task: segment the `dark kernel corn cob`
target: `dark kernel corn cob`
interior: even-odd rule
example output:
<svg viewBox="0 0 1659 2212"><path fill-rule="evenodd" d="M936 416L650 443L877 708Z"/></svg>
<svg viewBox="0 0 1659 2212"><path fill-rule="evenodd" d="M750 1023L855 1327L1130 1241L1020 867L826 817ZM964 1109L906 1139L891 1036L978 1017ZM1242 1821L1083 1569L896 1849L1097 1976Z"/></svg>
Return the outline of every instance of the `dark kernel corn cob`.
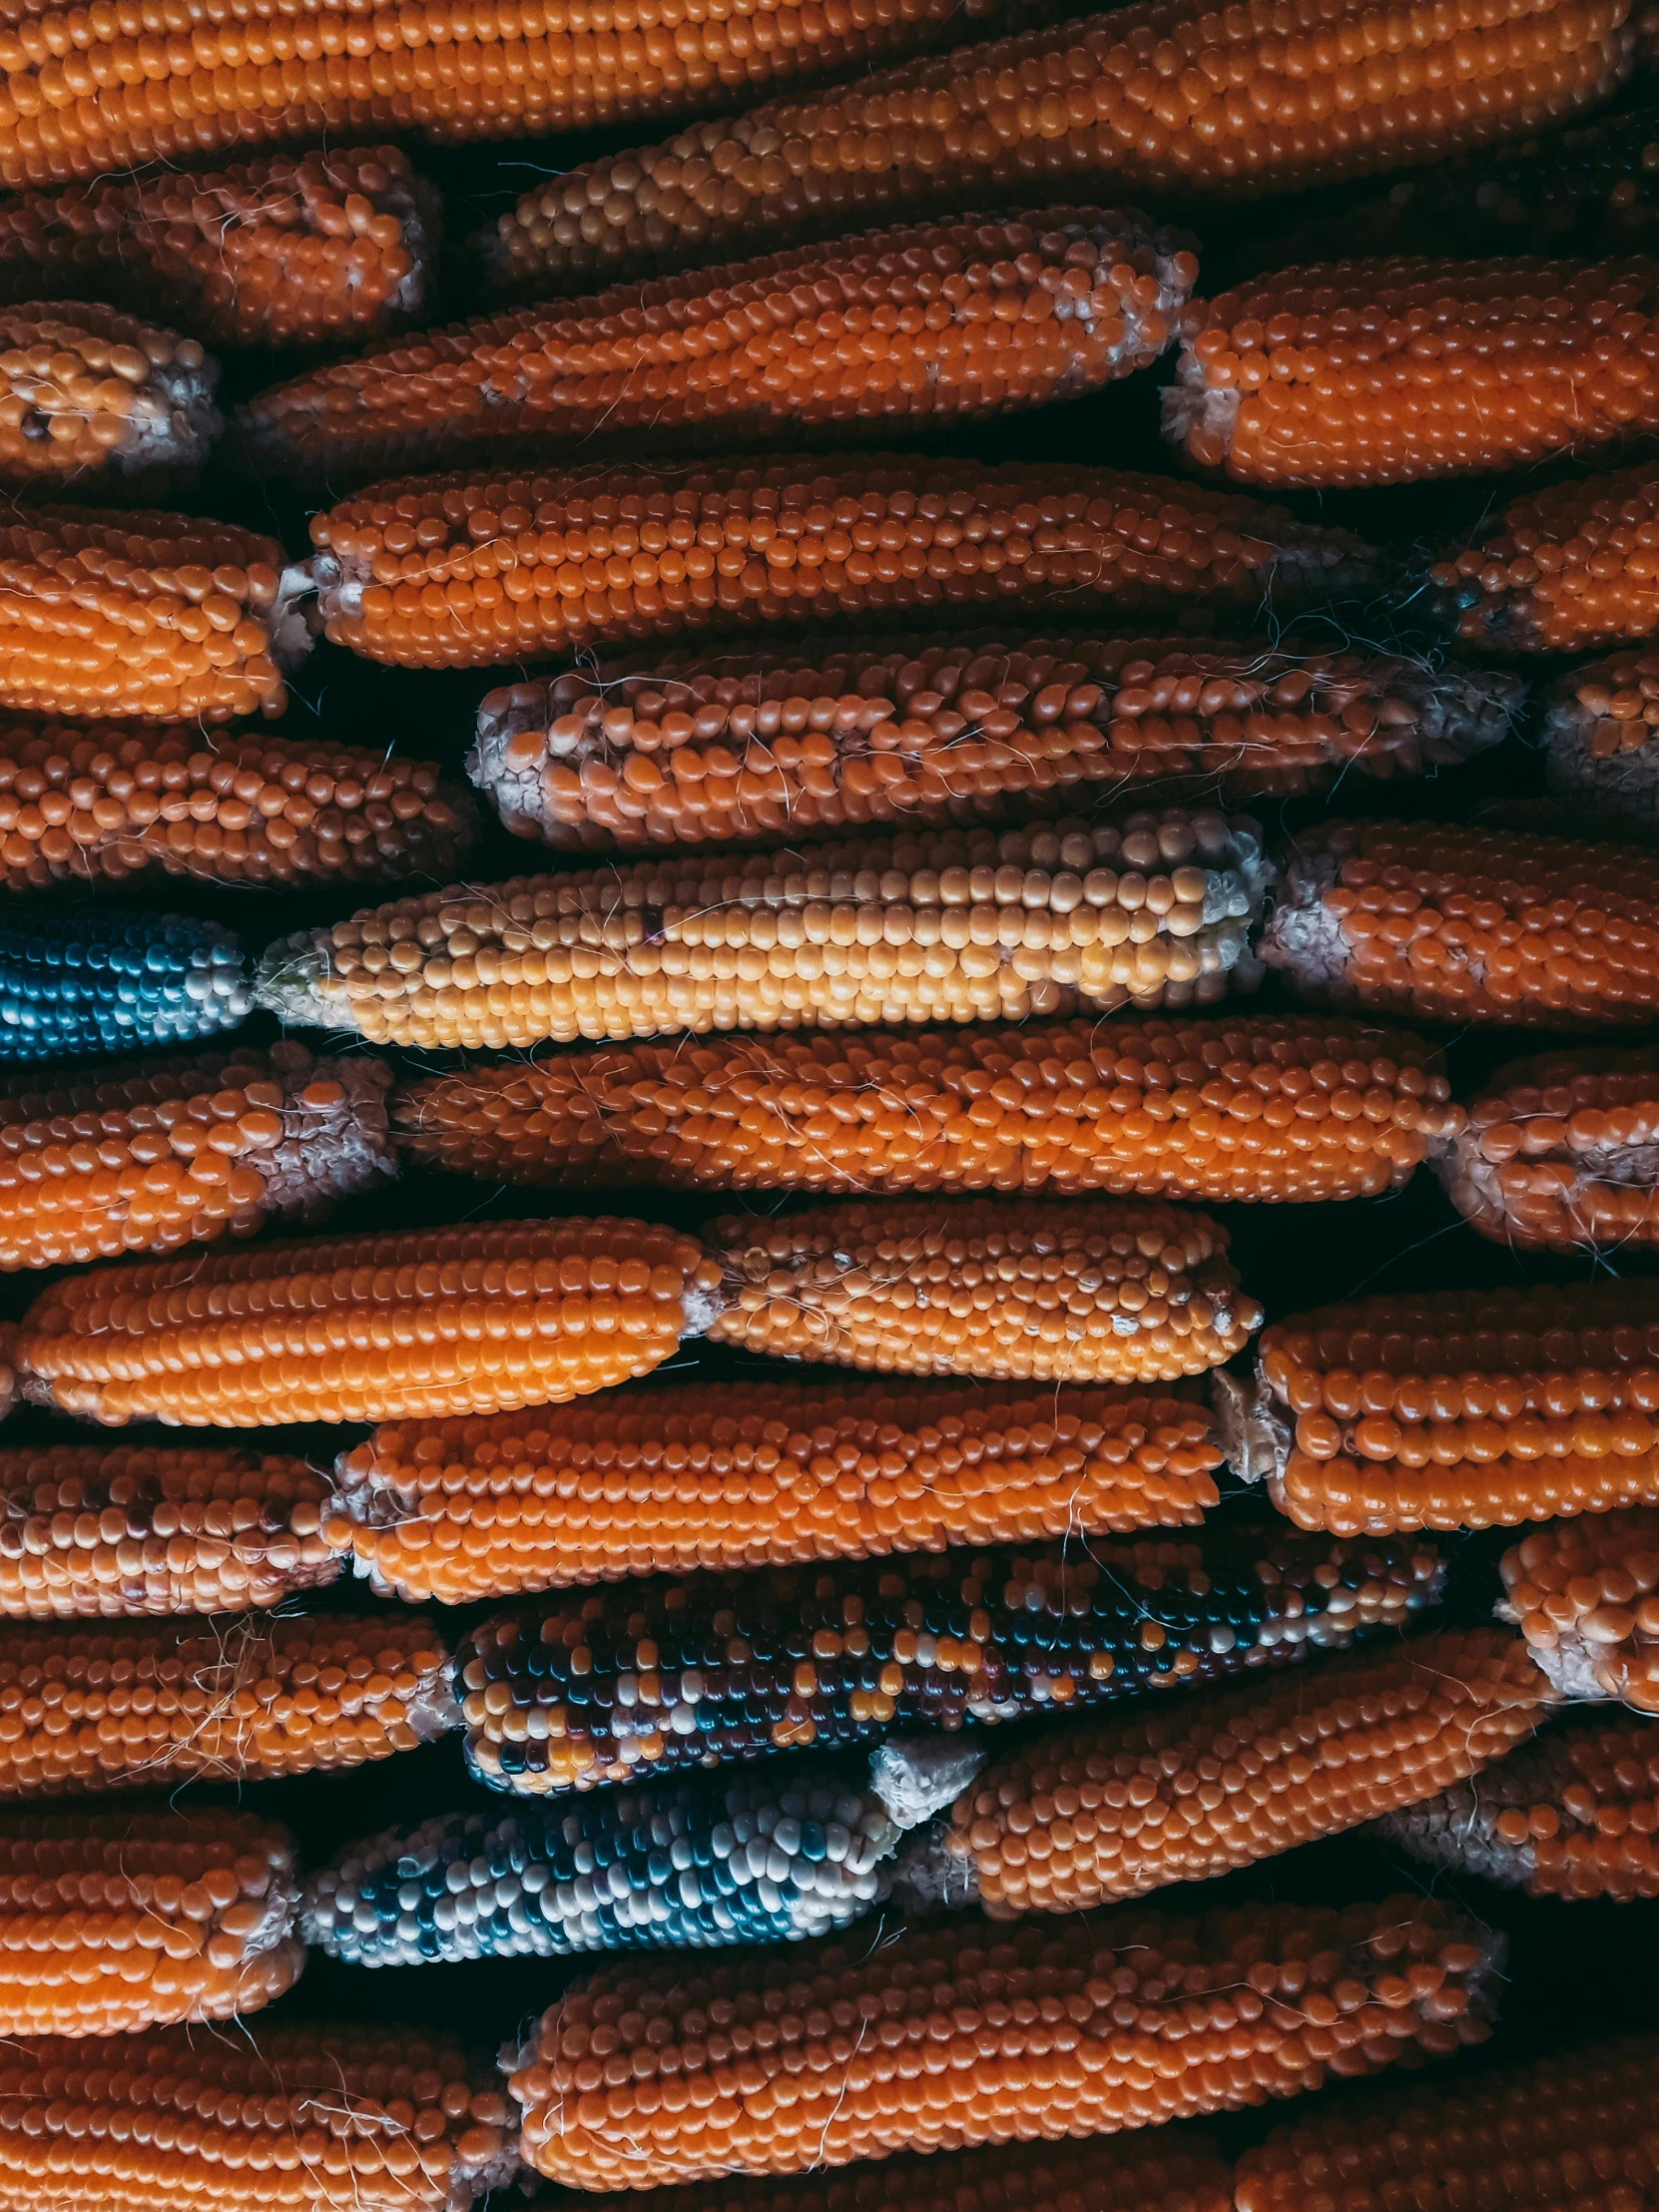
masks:
<svg viewBox="0 0 1659 2212"><path fill-rule="evenodd" d="M223 424L213 402L220 371L197 340L104 305L35 300L0 308L0 484L105 489L117 496L131 480L200 469Z"/></svg>
<svg viewBox="0 0 1659 2212"><path fill-rule="evenodd" d="M241 1024L252 1002L239 940L216 922L179 915L87 912L62 918L41 913L10 922L0 913L0 1066L195 1042Z"/></svg>
<svg viewBox="0 0 1659 2212"><path fill-rule="evenodd" d="M1640 1711L1659 1714L1659 1509L1644 1506L1546 1523L1505 1552L1499 1564L1505 1593L1497 1608L1498 1618L1518 1623L1537 1663L1564 1694L1575 1699L1618 1699Z"/></svg>
<svg viewBox="0 0 1659 2212"><path fill-rule="evenodd" d="M970 1552L608 1586L493 1619L472 1630L455 1661L471 1768L488 1785L532 1796L745 1761L808 1745L825 1752L914 1726L946 1731L1214 1680L1351 1644L1360 1633L1398 1626L1439 1601L1442 1567L1432 1548L1391 1542L1359 1547L1241 1529L1198 1539Z"/></svg>
<svg viewBox="0 0 1659 2212"><path fill-rule="evenodd" d="M708 649L513 684L485 695L467 771L515 833L562 848L743 841L828 834L871 824L994 820L1156 788L1247 799L1317 790L1350 774L1404 779L1457 763L1502 740L1523 694L1515 677L1421 668L1383 655L1152 640L1040 639L1007 645L981 638L724 654Z"/></svg>
<svg viewBox="0 0 1659 2212"><path fill-rule="evenodd" d="M259 969L260 1001L294 1023L353 1030L371 1042L475 1049L724 1030L1021 1018L1072 1009L1209 1003L1225 995L1272 880L1254 820L1170 807L1092 826L1072 819L1019 831L921 830L740 857L690 852L410 896L270 946Z"/></svg>
<svg viewBox="0 0 1659 2212"><path fill-rule="evenodd" d="M1089 1717L1049 1729L992 1763L958 1798L945 1839L947 1857L990 1917L1073 1912L1185 1882L1206 1880L1351 1828L1462 1781L1531 1737L1556 1695L1519 1638L1501 1628L1434 1633L1396 1651L1348 1653L1284 1682L1237 1684L1164 1705L1147 1717Z"/></svg>
<svg viewBox="0 0 1659 2212"><path fill-rule="evenodd" d="M632 451L793 438L815 429L874 433L1075 397L1151 363L1172 339L1199 267L1180 235L1116 212L1064 207L1004 222L974 218L859 234L826 245L602 293L592 299L477 318L319 369L257 394L237 416L242 451L258 470L332 480L505 456L512 464L599 438Z"/></svg>
<svg viewBox="0 0 1659 2212"><path fill-rule="evenodd" d="M604 1967L572 1986L544 2016L511 2078L526 2162L549 2179L586 2190L650 2187L735 2173L795 2173L892 2153L1106 2133L1247 2106L1453 2051L1484 2038L1501 1938L1415 1898L1346 1908L1268 1906L1185 1919L1144 1911L1011 1931L960 1916L873 1946L859 1938L741 1956L694 1973L645 1961Z"/></svg>
<svg viewBox="0 0 1659 2212"><path fill-rule="evenodd" d="M233 1782L347 1769L408 1750L456 1725L458 1716L446 1684L449 1654L435 1623L420 1615L396 1613L365 1617L334 1615L312 1619L244 1615L228 1621L192 1620L112 1626L0 1627L0 1801L174 1786L185 1781Z"/></svg>
<svg viewBox="0 0 1659 2212"><path fill-rule="evenodd" d="M374 661L409 667L479 667L632 640L805 620L959 623L974 609L1051 601L1061 593L1120 612L1197 604L1251 611L1268 592L1281 607L1376 581L1380 558L1349 533L1306 525L1277 507L1162 479L1086 467L886 456L514 473L405 478L344 500L311 521L312 573L328 638Z"/></svg>
<svg viewBox="0 0 1659 2212"><path fill-rule="evenodd" d="M1585 1286L1380 1295L1290 1318L1263 1332L1255 1405L1244 1409L1228 1454L1249 1479L1266 1476L1274 1503L1300 1526L1353 1535L1510 1525L1567 1513L1602 1518L1614 1507L1659 1498L1659 1287L1636 1281Z"/></svg>
<svg viewBox="0 0 1659 2212"><path fill-rule="evenodd" d="M1321 1019L1223 1018L758 1039L745 1036L567 1054L538 1065L483 1066L415 1081L396 1094L391 1108L401 1152L420 1163L515 1186L875 1192L994 1190L1068 1196L1094 1192L1219 1201L1330 1201L1388 1192L1463 1127L1436 1053L1410 1034Z"/></svg>
<svg viewBox="0 0 1659 2212"><path fill-rule="evenodd" d="M1284 971L1298 994L1322 1003L1449 1024L1598 1028L1645 1024L1659 1004L1659 900L1654 897L1652 857L1638 848L1448 824L1337 821L1307 831L1288 853L1282 894L1259 945L1264 964Z"/></svg>
<svg viewBox="0 0 1659 2212"><path fill-rule="evenodd" d="M1659 651L1630 648L1579 668L1558 680L1549 695L1542 727L1551 789L1582 796L1614 830L1623 819L1649 829L1659 817L1659 787L1655 780L1655 725L1659 725Z"/></svg>
<svg viewBox="0 0 1659 2212"><path fill-rule="evenodd" d="M1578 652L1659 631L1659 465L1645 465L1543 488L1517 497L1482 521L1468 543L1432 567L1429 573L1445 622L1460 642L1502 653Z"/></svg>
<svg viewBox="0 0 1659 2212"><path fill-rule="evenodd" d="M258 2009L291 1987L304 1962L304 1943L294 1932L299 1896L293 1839L285 1830L249 1815L215 1810L138 1814L9 1815L0 1838L0 2031L9 2036L102 2036L189 2021L227 2020Z"/></svg>

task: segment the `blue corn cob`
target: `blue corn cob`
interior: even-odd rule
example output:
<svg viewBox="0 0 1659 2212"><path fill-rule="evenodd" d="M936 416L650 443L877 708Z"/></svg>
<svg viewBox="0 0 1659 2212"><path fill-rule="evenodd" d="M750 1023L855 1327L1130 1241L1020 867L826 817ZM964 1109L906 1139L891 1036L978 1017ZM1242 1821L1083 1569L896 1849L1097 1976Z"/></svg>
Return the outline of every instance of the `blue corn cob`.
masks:
<svg viewBox="0 0 1659 2212"><path fill-rule="evenodd" d="M17 1063L188 1043L240 1025L251 1005L246 968L238 939L217 923L182 916L116 913L30 919L0 927L0 1062Z"/></svg>

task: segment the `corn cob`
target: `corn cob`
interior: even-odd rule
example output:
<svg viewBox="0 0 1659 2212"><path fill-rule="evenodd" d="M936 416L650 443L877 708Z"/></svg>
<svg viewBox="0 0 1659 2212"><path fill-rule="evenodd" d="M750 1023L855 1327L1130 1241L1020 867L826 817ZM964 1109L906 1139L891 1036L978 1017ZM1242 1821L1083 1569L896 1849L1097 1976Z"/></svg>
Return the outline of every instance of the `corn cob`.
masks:
<svg viewBox="0 0 1659 2212"><path fill-rule="evenodd" d="M1316 791L1353 773L1389 780L1456 764L1502 740L1524 693L1518 679L1501 674L1436 673L1382 655L1086 638L1004 645L983 638L731 655L672 655L511 685L484 697L468 772L514 833L560 847L736 842L830 833L875 823L972 822L1113 798L1142 788L1254 798Z"/></svg>
<svg viewBox="0 0 1659 2212"><path fill-rule="evenodd" d="M1186 1542L1159 1541L924 1556L609 1586L487 1621L472 1630L455 1663L471 1769L485 1784L531 1797L739 1762L806 1745L826 1752L913 1726L949 1731L1215 1680L1352 1644L1358 1634L1399 1626L1439 1601L1442 1565L1432 1548L1394 1542L1354 1546L1241 1529Z"/></svg>
<svg viewBox="0 0 1659 2212"><path fill-rule="evenodd" d="M309 373L257 395L237 417L241 450L256 468L326 478L565 451L578 441L672 448L789 438L815 428L853 434L1076 397L1152 362L1172 339L1199 266L1179 235L1117 213L1062 208L1007 222L970 219L862 234L832 244L600 294L588 301L479 318Z"/></svg>
<svg viewBox="0 0 1659 2212"><path fill-rule="evenodd" d="M1120 612L1202 603L1251 611L1264 594L1307 603L1376 579L1380 558L1350 533L1304 525L1278 507L1150 477L1082 467L882 456L560 472L411 478L373 488L312 518L312 573L328 638L372 660L409 667L479 667L629 640L790 621L961 622L968 609L1083 594Z"/></svg>
<svg viewBox="0 0 1659 2212"><path fill-rule="evenodd" d="M69 2212L96 2202L103 2212L230 2212L255 2200L279 2212L463 2212L475 2197L512 2174L515 2163L505 2100L457 2040L398 2024L285 2023L199 2037L186 2028L74 2040L42 2035L8 2048L0 2075L0 2204L9 2212Z"/></svg>
<svg viewBox="0 0 1659 2212"><path fill-rule="evenodd" d="M1653 783L1654 725L1659 723L1659 651L1629 648L1571 671L1551 688L1541 731L1548 758L1548 779L1552 790L1573 794L1592 804L1598 818L1615 830L1624 820L1649 829L1659 817L1659 791Z"/></svg>
<svg viewBox="0 0 1659 2212"><path fill-rule="evenodd" d="M9 2036L99 2036L182 2022L227 2019L260 2008L291 1986L304 1962L304 1944L293 1931L299 1895L292 1838L284 1830L243 1813L11 1816L0 1838L0 2031Z"/></svg>
<svg viewBox="0 0 1659 2212"><path fill-rule="evenodd" d="M1659 1509L1640 1506L1549 1523L1530 1532L1504 1553L1499 1564L1505 1593L1497 1608L1498 1618L1518 1623L1537 1663L1565 1696L1593 1699L1619 1699L1641 1712L1659 1711Z"/></svg>
<svg viewBox="0 0 1659 2212"><path fill-rule="evenodd" d="M1248 986L1258 976L1246 953L1271 877L1254 820L1171 807L1094 825L1066 819L1030 830L900 832L743 857L685 854L409 896L325 927L278 939L260 964L259 999L291 1023L352 1030L374 1043L483 1048L732 1030L997 1019L1134 1006L1210 1004L1225 995L1234 968Z"/></svg>
<svg viewBox="0 0 1659 2212"><path fill-rule="evenodd" d="M309 646L303 623L289 609L298 579L283 572L283 554L276 541L240 527L153 511L97 512L43 507L0 524L0 709L27 714L93 719L124 716L207 725L281 712L286 699L284 679Z"/></svg>
<svg viewBox="0 0 1659 2212"><path fill-rule="evenodd" d="M1639 2036L1532 2060L1451 2089L1396 2091L1359 2103L1327 2102L1310 2120L1279 2128L1262 2147L1245 2151L1235 2175L1237 2212L1327 2212L1339 2201L1345 2212L1382 2212L1394 2206L1524 2207L1524 2212L1589 2212L1590 2206L1634 2212L1651 2189L1653 2068L1659 2060L1659 2036Z"/></svg>
<svg viewBox="0 0 1659 2212"><path fill-rule="evenodd" d="M47 483L113 491L175 471L199 470L224 424L213 403L220 370L198 341L103 305L32 301L0 309L0 483L28 488Z"/></svg>
<svg viewBox="0 0 1659 2212"><path fill-rule="evenodd" d="M1209 11L1186 0L1136 0L1136 4L909 65L810 98L783 98L730 120L697 124L670 141L593 161L537 186L482 244L500 280L540 290L571 287L591 275L634 275L764 248L893 211L951 206L998 188L1045 196L1085 176L1162 200L1274 192L1433 160L1569 118L1600 100L1628 71L1633 44L1623 0L1569 10L1553 4L1436 10L1416 0L1383 33L1361 25L1339 0L1311 0L1292 37L1267 16Z"/></svg>
<svg viewBox="0 0 1659 2212"><path fill-rule="evenodd" d="M1460 641L1505 653L1571 652L1651 636L1659 625L1659 466L1645 464L1523 494L1484 519L1467 542L1428 571L1444 622Z"/></svg>
<svg viewBox="0 0 1659 2212"><path fill-rule="evenodd" d="M1263 1333L1255 1404L1238 1402L1228 1458L1249 1480L1266 1476L1274 1503L1300 1526L1354 1536L1403 1530L1506 1526L1562 1514L1606 1515L1610 1509L1659 1495L1659 1289L1634 1281L1581 1287L1434 1292L1373 1297L1291 1318Z"/></svg>
<svg viewBox="0 0 1659 2212"><path fill-rule="evenodd" d="M439 237L439 201L398 149L381 146L320 154L268 157L210 172L27 194L0 203L0 291L23 298L48 290L111 300L131 311L165 314L194 336L219 346L260 348L362 343L428 311Z"/></svg>
<svg viewBox="0 0 1659 2212"><path fill-rule="evenodd" d="M456 1725L458 1716L445 1682L450 1656L432 1620L398 1613L361 1618L343 1614L311 1619L247 1615L227 1620L176 1620L153 1625L0 1627L0 1801L177 1785L188 1780L230 1782L349 1769L414 1747Z"/></svg>
<svg viewBox="0 0 1659 2212"><path fill-rule="evenodd" d="M238 940L218 924L183 915L85 913L65 918L36 916L8 927L0 917L0 1065L195 1041L239 1025L250 1009L248 980Z"/></svg>
<svg viewBox="0 0 1659 2212"><path fill-rule="evenodd" d="M1659 903L1654 894L1651 856L1638 848L1446 824L1329 821L1300 839L1291 852L1279 904L1260 940L1264 964L1285 971L1298 994L1320 1003L1452 1024L1595 1028L1643 1025L1659 1003Z"/></svg>
<svg viewBox="0 0 1659 2212"><path fill-rule="evenodd" d="M1235 1684L1151 1715L1084 1719L1047 1732L991 1763L954 1806L943 1848L968 1889L991 1918L1069 1912L1223 1874L1414 1803L1478 1772L1532 1735L1555 1696L1518 1637L1486 1628L1433 1634L1392 1653L1352 1652L1288 1683Z"/></svg>
<svg viewBox="0 0 1659 2212"><path fill-rule="evenodd" d="M759 1040L747 1037L570 1054L540 1065L485 1066L416 1081L398 1093L392 1108L402 1150L417 1162L517 1186L872 1192L996 1190L1066 1196L1095 1192L1222 1201L1332 1201L1400 1189L1421 1159L1463 1130L1436 1053L1411 1035L1324 1019L1228 1018L1100 1024Z"/></svg>
<svg viewBox="0 0 1659 2212"><path fill-rule="evenodd" d="M1480 1776L1382 1820L1381 1834L1429 1866L1470 1873L1537 1897L1626 1901L1659 1897L1659 1724L1635 1724L1616 1712L1554 1726Z"/></svg>
<svg viewBox="0 0 1659 2212"><path fill-rule="evenodd" d="M876 1947L857 1939L751 1954L692 1973L646 1961L606 1966L577 1982L545 2014L511 2078L527 2164L559 2184L600 2191L713 2178L724 2173L790 2173L892 2153L1110 2132L1249 2105L1445 2053L1484 2037L1500 1940L1430 1904L1402 1898L1346 1908L1275 1906L1182 1919L1146 1911L1069 1924L1064 1936L1044 1929L999 1930L969 1918L904 1933ZM671 2044L679 2067L657 2058Z"/></svg>
<svg viewBox="0 0 1659 2212"><path fill-rule="evenodd" d="M36 1298L19 1333L14 1359L37 1400L113 1425L153 1416L171 1425L243 1427L306 1420L359 1420L491 1411L567 1398L646 1373L674 1352L682 1334L707 1325L722 1267L685 1236L639 1223L602 1219L492 1225L277 1243L105 1269L59 1282Z"/></svg>

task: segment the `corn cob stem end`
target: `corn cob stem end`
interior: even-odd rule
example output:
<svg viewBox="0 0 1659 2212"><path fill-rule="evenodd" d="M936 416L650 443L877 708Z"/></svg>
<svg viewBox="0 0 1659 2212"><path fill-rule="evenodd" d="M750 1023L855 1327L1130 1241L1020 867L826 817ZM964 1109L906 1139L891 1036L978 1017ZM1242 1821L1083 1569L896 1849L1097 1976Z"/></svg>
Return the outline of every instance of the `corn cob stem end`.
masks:
<svg viewBox="0 0 1659 2212"><path fill-rule="evenodd" d="M1295 1435L1292 1425L1264 1381L1253 1388L1245 1380L1223 1371L1215 1371L1210 1380L1219 1440L1229 1467L1242 1481L1275 1483L1283 1476Z"/></svg>

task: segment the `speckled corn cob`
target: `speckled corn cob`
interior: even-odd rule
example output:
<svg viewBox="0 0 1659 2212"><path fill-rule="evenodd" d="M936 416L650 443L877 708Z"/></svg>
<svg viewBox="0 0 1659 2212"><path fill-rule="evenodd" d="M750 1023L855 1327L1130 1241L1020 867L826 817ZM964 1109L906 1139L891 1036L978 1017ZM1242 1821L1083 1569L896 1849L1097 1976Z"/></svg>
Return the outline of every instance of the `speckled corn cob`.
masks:
<svg viewBox="0 0 1659 2212"><path fill-rule="evenodd" d="M1400 1530L1506 1526L1565 1513L1603 1517L1614 1507L1659 1497L1659 1286L1635 1281L1571 1287L1432 1292L1372 1297L1287 1319L1263 1333L1255 1405L1240 1407L1229 1459L1248 1479L1266 1477L1275 1503L1299 1525L1353 1535Z"/></svg>
<svg viewBox="0 0 1659 2212"><path fill-rule="evenodd" d="M1388 780L1453 765L1502 740L1523 694L1515 677L1422 669L1382 655L1081 637L1006 645L984 638L678 655L511 684L484 697L468 772L514 833L564 848L742 841L827 834L870 824L997 820L1157 788L1250 799L1318 790L1353 773Z"/></svg>
<svg viewBox="0 0 1659 2212"><path fill-rule="evenodd" d="M110 1626L0 1626L0 1801L149 1788L171 1789L185 1781L234 1782L348 1769L410 1749L456 1725L459 1718L445 1682L450 1658L441 1631L426 1617L399 1612L367 1617L333 1615L312 1619L261 1616Z"/></svg>
<svg viewBox="0 0 1659 2212"><path fill-rule="evenodd" d="M966 219L856 235L826 245L604 293L584 301L476 319L321 369L259 393L238 415L241 447L256 468L335 481L405 468L566 452L596 439L637 451L791 438L816 429L855 434L1041 404L1091 391L1156 359L1172 338L1199 268L1180 235L1115 212L1057 207L1021 220Z"/></svg>
<svg viewBox="0 0 1659 2212"><path fill-rule="evenodd" d="M1124 613L1194 604L1250 611L1269 593L1277 606L1317 600L1377 580L1380 558L1349 533L1302 524L1283 509L1162 479L1084 467L881 456L516 474L461 473L381 484L312 518L312 573L329 639L375 661L410 667L480 667L630 640L799 621L961 622L969 610L1070 599Z"/></svg>
<svg viewBox="0 0 1659 2212"><path fill-rule="evenodd" d="M1659 1712L1659 1509L1641 1506L1545 1523L1504 1553L1500 1565L1505 1595L1497 1608L1498 1618L1518 1623L1539 1666L1564 1694L1576 1699L1613 1698L1644 1712Z"/></svg>
<svg viewBox="0 0 1659 2212"><path fill-rule="evenodd" d="M1468 541L1428 571L1443 621L1459 641L1501 653L1578 652L1628 639L1645 639L1659 629L1659 465L1646 464L1545 488L1516 498L1481 522Z"/></svg>
<svg viewBox="0 0 1659 2212"><path fill-rule="evenodd" d="M1183 1882L1209 1879L1358 1825L1459 1782L1530 1738L1555 1696L1520 1639L1501 1629L1450 1630L1413 1641L1397 1652L1347 1654L1289 1682L1231 1685L1143 1716L1090 1718L1046 1731L988 1766L954 1806L944 1846L953 1875L993 1918L1076 1911Z"/></svg>
<svg viewBox="0 0 1659 2212"><path fill-rule="evenodd" d="M382 147L267 157L208 172L25 194L0 202L0 288L16 298L60 289L72 296L107 298L130 310L163 314L197 337L219 346L266 348L358 344L427 311L439 239L439 201L399 150Z"/></svg>
<svg viewBox="0 0 1659 2212"><path fill-rule="evenodd" d="M193 1042L240 1025L252 1002L239 941L216 922L176 915L87 912L61 919L40 914L9 924L0 914L0 1066Z"/></svg>
<svg viewBox="0 0 1659 2212"><path fill-rule="evenodd" d="M35 300L0 309L0 484L105 489L117 497L130 480L201 468L223 423L213 404L219 371L197 340L102 305Z"/></svg>
<svg viewBox="0 0 1659 2212"><path fill-rule="evenodd" d="M376 1043L477 1049L717 1031L1028 1017L1072 1010L1211 1003L1225 995L1234 968L1247 985L1256 979L1247 944L1270 883L1259 825L1249 818L1167 808L1092 826L1068 819L1027 830L936 830L875 836L741 857L689 853L411 896L276 942L260 964L260 1000L292 1023L352 1030Z"/></svg>
<svg viewBox="0 0 1659 2212"><path fill-rule="evenodd" d="M640 1187L871 1192L995 1190L1065 1196L1094 1192L1211 1200L1330 1201L1399 1189L1422 1158L1462 1130L1437 1054L1408 1034L1323 1019L1232 1018L886 1033L855 1037L728 1038L563 1055L544 1064L484 1066L418 1080L393 1099L400 1148L415 1161L499 1183L564 1188Z"/></svg>
<svg viewBox="0 0 1659 2212"><path fill-rule="evenodd" d="M1244 2106L1454 2051L1484 2037L1501 1939L1430 1904L1397 1898L1335 1910L1280 1905L1183 1920L1142 1910L1050 1929L1001 1930L964 1916L872 1945L860 1938L741 1956L694 1973L645 1961L605 1967L573 1985L544 2015L511 2078L527 2162L550 2179L590 2191L658 2185L735 2173L790 2173L892 2153L1114 2132ZM656 2055L668 2043L680 2058L677 2073Z"/></svg>
<svg viewBox="0 0 1659 2212"><path fill-rule="evenodd" d="M289 606L298 584L276 541L238 526L148 510L98 512L46 507L20 510L0 523L0 709L34 715L94 719L123 716L206 725L282 712L286 699L284 680L309 649L305 626Z"/></svg>
<svg viewBox="0 0 1659 2212"><path fill-rule="evenodd" d="M913 1726L948 1731L1182 1687L1300 1659L1306 1651L1348 1647L1361 1632L1397 1627L1439 1601L1442 1565L1431 1547L1392 1542L1355 1547L1241 1528L1196 1540L981 1551L630 1584L582 1592L485 1622L471 1632L455 1663L471 1768L489 1786L537 1797L703 1766L731 1765L806 1745L827 1751Z"/></svg>
<svg viewBox="0 0 1659 2212"><path fill-rule="evenodd" d="M9 1815L0 1838L0 2031L9 2036L101 2036L188 2021L223 2020L257 2010L289 1988L304 1962L304 1944L294 1931L299 1894L293 1840L286 1831L248 1814L201 1811L142 1814Z"/></svg>
<svg viewBox="0 0 1659 2212"><path fill-rule="evenodd" d="M1651 856L1638 848L1446 824L1337 821L1305 832L1287 854L1284 888L1259 946L1265 965L1285 971L1297 994L1317 1002L1454 1025L1595 1028L1640 1026L1652 1020L1659 996L1659 899L1655 899Z"/></svg>
<svg viewBox="0 0 1659 2212"><path fill-rule="evenodd" d="M675 1352L683 1332L706 1325L721 1266L687 1237L645 1224L602 1219L504 1224L277 1243L106 1269L61 1281L36 1298L19 1333L15 1361L36 1400L113 1425L153 1416L171 1425L244 1427L307 1420L358 1420L493 1411L566 1398L644 1374Z"/></svg>
<svg viewBox="0 0 1659 2212"><path fill-rule="evenodd" d="M1523 1889L1531 1896L1620 1901L1659 1899L1659 1724L1634 1724L1621 1714L1603 1712L1555 1725L1478 1777L1383 1820L1382 1835L1423 1863Z"/></svg>

